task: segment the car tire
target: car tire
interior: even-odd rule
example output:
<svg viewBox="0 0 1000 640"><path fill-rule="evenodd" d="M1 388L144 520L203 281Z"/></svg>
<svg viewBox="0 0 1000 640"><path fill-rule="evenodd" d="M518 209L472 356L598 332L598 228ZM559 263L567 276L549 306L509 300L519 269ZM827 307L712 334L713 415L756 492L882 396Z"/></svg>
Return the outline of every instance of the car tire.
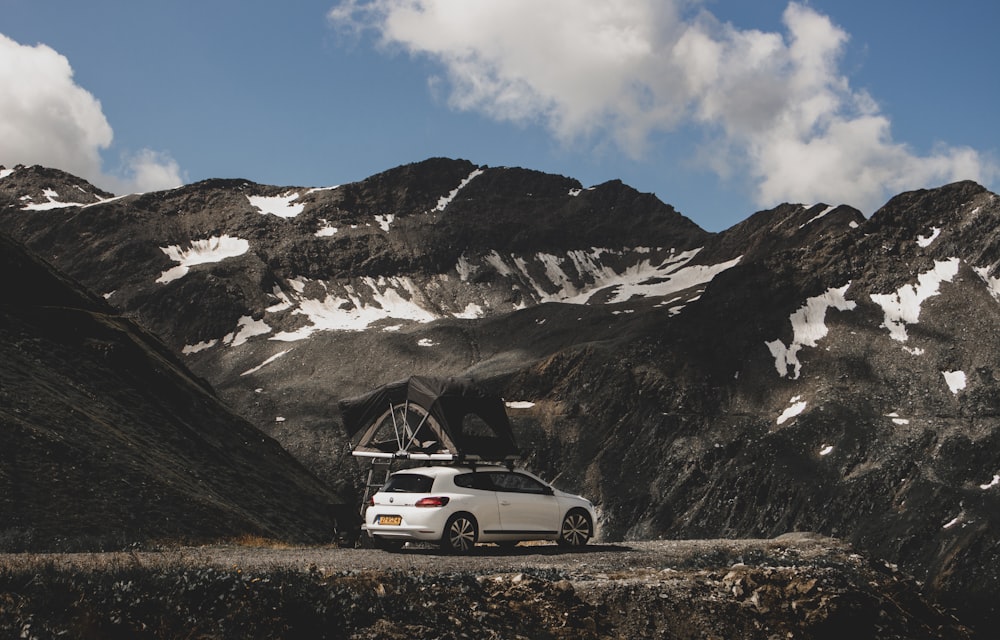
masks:
<svg viewBox="0 0 1000 640"><path fill-rule="evenodd" d="M561 525L557 542L559 546L569 548L576 548L585 546L589 541L593 534L593 524L589 515L584 511L579 509L575 509L568 512L564 517Z"/></svg>
<svg viewBox="0 0 1000 640"><path fill-rule="evenodd" d="M478 539L478 528L476 520L471 514L463 513L458 513L451 516L447 522L441 541L441 548L451 553L469 553L475 545Z"/></svg>

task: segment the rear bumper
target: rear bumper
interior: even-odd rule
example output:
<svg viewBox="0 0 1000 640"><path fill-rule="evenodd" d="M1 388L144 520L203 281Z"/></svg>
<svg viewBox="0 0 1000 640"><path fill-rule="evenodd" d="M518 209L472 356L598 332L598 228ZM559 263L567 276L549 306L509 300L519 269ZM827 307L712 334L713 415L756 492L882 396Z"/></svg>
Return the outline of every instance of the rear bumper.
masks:
<svg viewBox="0 0 1000 640"><path fill-rule="evenodd" d="M442 537L448 514L440 509L406 508L384 509L374 507L367 510L365 529L370 536L377 536L387 539L400 540L439 541ZM402 523L398 525L382 525L376 524L378 516L383 514L388 515L398 515L402 517Z"/></svg>

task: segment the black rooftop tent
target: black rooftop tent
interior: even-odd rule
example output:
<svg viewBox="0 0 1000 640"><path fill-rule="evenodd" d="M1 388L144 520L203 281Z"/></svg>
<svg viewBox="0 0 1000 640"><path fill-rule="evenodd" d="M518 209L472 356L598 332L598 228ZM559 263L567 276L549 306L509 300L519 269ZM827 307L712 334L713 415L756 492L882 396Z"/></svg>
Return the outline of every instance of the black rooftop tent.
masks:
<svg viewBox="0 0 1000 640"><path fill-rule="evenodd" d="M469 380L415 376L389 384L361 396L340 401L339 406L347 434L353 445L353 455L361 457L448 461L513 461L519 454L503 402L499 396L489 394Z"/></svg>

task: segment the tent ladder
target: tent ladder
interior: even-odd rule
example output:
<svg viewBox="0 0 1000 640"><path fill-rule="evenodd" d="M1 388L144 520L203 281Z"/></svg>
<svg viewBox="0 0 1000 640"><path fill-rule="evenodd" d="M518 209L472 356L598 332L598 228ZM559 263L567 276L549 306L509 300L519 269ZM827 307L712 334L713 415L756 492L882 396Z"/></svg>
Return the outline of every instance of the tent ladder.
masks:
<svg viewBox="0 0 1000 640"><path fill-rule="evenodd" d="M380 489L387 481L391 471L392 460L387 458L373 458L368 472L363 499L360 508L360 513L363 519L369 498Z"/></svg>

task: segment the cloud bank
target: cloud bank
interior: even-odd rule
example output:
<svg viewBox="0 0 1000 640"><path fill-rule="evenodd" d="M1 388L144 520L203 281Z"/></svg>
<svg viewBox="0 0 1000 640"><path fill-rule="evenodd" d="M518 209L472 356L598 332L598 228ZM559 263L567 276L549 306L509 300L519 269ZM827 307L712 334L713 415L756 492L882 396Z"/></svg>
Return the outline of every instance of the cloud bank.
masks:
<svg viewBox="0 0 1000 640"><path fill-rule="evenodd" d="M398 0L343 0L327 14L333 25L356 33L375 32L382 46L433 59L443 67L443 76L428 81L444 91L452 109L481 112L499 121L540 122L559 140L610 140L632 158L642 158L653 135L694 128L706 141L698 159L721 176L749 176L758 205L769 206L782 202L847 202L870 213L891 193L961 179L986 182L1000 175L997 163L970 148L941 146L924 156L892 138L891 122L868 93L853 88L838 67L849 36L826 16L794 1L785 8L782 31L741 30L698 8L697 0Z"/></svg>
<svg viewBox="0 0 1000 640"><path fill-rule="evenodd" d="M145 149L123 158L125 167L120 175L111 175L102 170L101 151L109 148L113 138L113 131L102 111L101 103L90 93L75 83L71 66L65 57L46 45L26 46L0 34L0 163L6 166L38 164L57 168L85 178L101 188L117 193L156 190L175 187L183 183L178 164L166 154Z"/></svg>

